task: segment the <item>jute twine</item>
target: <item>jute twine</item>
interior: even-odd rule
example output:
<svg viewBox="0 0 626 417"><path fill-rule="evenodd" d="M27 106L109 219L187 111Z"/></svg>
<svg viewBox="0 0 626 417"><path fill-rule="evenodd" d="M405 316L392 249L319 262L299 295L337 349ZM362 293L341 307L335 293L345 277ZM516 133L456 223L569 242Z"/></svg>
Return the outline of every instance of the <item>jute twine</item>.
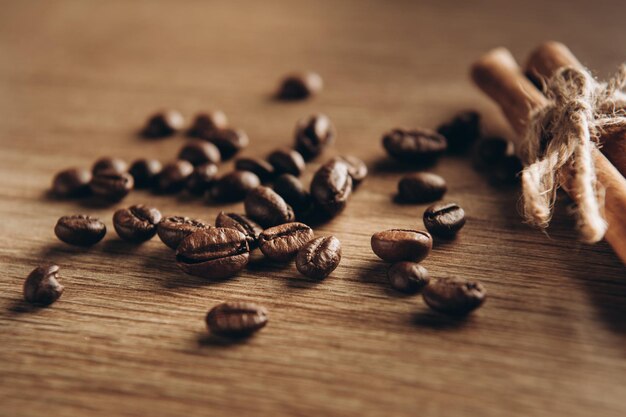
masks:
<svg viewBox="0 0 626 417"><path fill-rule="evenodd" d="M593 147L599 147L599 136L626 128L626 95L623 90L626 84L626 64L624 64L614 77L603 83L596 81L586 69L567 67L561 69L545 83L545 91L550 103L532 114L522 149L525 167L522 173L523 205L523 214L527 222L541 228L546 228L551 220L557 190L561 183L565 184L574 203L578 227L583 241L591 243L601 240L608 228L603 216L604 198L604 189L597 180L592 153Z"/></svg>

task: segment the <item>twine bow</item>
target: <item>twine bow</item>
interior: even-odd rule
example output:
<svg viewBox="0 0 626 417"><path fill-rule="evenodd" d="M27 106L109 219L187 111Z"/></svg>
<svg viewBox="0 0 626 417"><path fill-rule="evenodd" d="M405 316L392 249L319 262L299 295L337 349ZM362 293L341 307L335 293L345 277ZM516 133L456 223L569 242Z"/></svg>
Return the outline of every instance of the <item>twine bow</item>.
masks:
<svg viewBox="0 0 626 417"><path fill-rule="evenodd" d="M561 68L546 84L545 89L550 104L532 113L524 142L523 156L526 166L522 173L523 205L523 214L527 222L545 229L551 219L557 190L561 183L565 185L576 206L577 224L583 240L590 243L600 241L608 228L603 216L604 190L601 184L597 182L592 154L592 149L599 146L599 138L602 133L626 129L626 95L623 90L626 84L626 65L622 65L615 76L605 83L598 83L587 70L570 67Z"/></svg>

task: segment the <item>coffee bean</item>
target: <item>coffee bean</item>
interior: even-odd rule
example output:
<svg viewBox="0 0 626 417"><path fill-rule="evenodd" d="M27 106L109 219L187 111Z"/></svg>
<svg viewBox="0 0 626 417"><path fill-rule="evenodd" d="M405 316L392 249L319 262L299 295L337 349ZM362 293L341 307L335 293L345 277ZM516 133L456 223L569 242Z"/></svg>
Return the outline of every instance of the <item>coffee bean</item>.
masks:
<svg viewBox="0 0 626 417"><path fill-rule="evenodd" d="M246 236L250 250L255 249L258 245L258 239L263 230L261 226L246 216L234 213L228 213L220 212L216 219L215 226L235 229L242 233Z"/></svg>
<svg viewBox="0 0 626 417"><path fill-rule="evenodd" d="M476 143L473 152L473 165L477 170L490 172L499 161L509 156L514 154L514 146L512 142L500 137L489 137L483 139Z"/></svg>
<svg viewBox="0 0 626 417"><path fill-rule="evenodd" d="M134 179L129 173L118 173L114 171L103 171L94 175L90 184L90 189L94 195L110 202L118 202L127 196L134 186Z"/></svg>
<svg viewBox="0 0 626 417"><path fill-rule="evenodd" d="M206 323L209 330L213 334L230 337L244 337L248 336L264 327L268 321L268 315L267 310L263 307L252 303L235 301L223 303L216 306L209 311L206 317Z"/></svg>
<svg viewBox="0 0 626 417"><path fill-rule="evenodd" d="M437 203L427 208L423 216L423 222L428 231L434 236L448 238L454 237L459 230L463 227L466 221L464 210L461 207L454 203Z"/></svg>
<svg viewBox="0 0 626 417"><path fill-rule="evenodd" d="M256 221L264 227L270 227L285 223L291 222L296 219L292 207L287 204L283 198L270 188L263 186L259 186L249 192L244 201L245 213L251 218Z"/></svg>
<svg viewBox="0 0 626 417"><path fill-rule="evenodd" d="M170 216L161 220L157 227L157 234L163 243L172 249L177 249L183 239L196 231L211 228L211 227L208 223L203 221L180 216Z"/></svg>
<svg viewBox="0 0 626 417"><path fill-rule="evenodd" d="M142 133L145 137L154 138L160 138L169 136L181 130L184 125L184 118L177 110L166 110L165 111L159 112L150 117L147 122Z"/></svg>
<svg viewBox="0 0 626 417"><path fill-rule="evenodd" d="M221 162L221 157L219 149L212 143L200 140L191 140L182 147L179 152L178 157L179 160L184 160L189 161L192 165L196 166L207 163L212 163L217 164Z"/></svg>
<svg viewBox="0 0 626 417"><path fill-rule="evenodd" d="M237 129L227 129L229 128L207 132L201 136L202 138L214 144L219 149L222 160L228 160L241 150L248 146L249 142L249 139L247 135L243 130Z"/></svg>
<svg viewBox="0 0 626 417"><path fill-rule="evenodd" d="M346 164L348 172L352 179L353 185L354 188L360 184L368 175L368 169L365 163L357 157L349 155L343 156L338 156L331 159L330 161L337 161Z"/></svg>
<svg viewBox="0 0 626 417"><path fill-rule="evenodd" d="M319 237L309 241L305 246L301 248L296 257L296 266L299 272L308 277L315 279L322 279L326 277L336 269L341 260L342 253L340 240L333 236L326 236L324 237Z"/></svg>
<svg viewBox="0 0 626 417"><path fill-rule="evenodd" d="M352 192L352 179L348 171L346 164L338 161L330 161L319 168L315 174L311 183L311 195L315 203L328 215L334 216L343 211Z"/></svg>
<svg viewBox="0 0 626 417"><path fill-rule="evenodd" d="M418 293L430 280L430 279L427 269L420 265L414 262L399 262L394 264L389 268L387 273L389 282L392 288L405 293Z"/></svg>
<svg viewBox="0 0 626 417"><path fill-rule="evenodd" d="M158 160L152 159L140 159L133 162L128 172L133 176L135 188L150 188L155 185L156 179L162 170L162 165Z"/></svg>
<svg viewBox="0 0 626 417"><path fill-rule="evenodd" d="M295 149L302 154L303 158L308 161L320 155L324 149L333 143L335 139L335 129L331 121L326 115L320 114L316 114L298 121L295 132Z"/></svg>
<svg viewBox="0 0 626 417"><path fill-rule="evenodd" d="M92 178L91 172L85 169L77 168L69 168L57 173L54 178L52 184L52 191L56 196L64 198L71 197L79 197L87 195L90 193L90 189L89 184Z"/></svg>
<svg viewBox="0 0 626 417"><path fill-rule="evenodd" d="M288 149L278 149L270 154L267 159L274 168L275 172L279 175L285 173L291 174L295 176L300 176L305 168L305 162L300 153L294 150Z"/></svg>
<svg viewBox="0 0 626 417"><path fill-rule="evenodd" d="M392 229L375 233L371 239L371 246L374 253L384 261L393 263L403 261L407 261L418 262L426 258L432 249L432 238L430 234L425 231L397 229Z"/></svg>
<svg viewBox="0 0 626 417"><path fill-rule="evenodd" d="M288 261L294 257L302 247L308 243L314 236L313 230L308 226L302 223L293 222L278 225L264 230L259 237L259 246L262 252L267 258L275 261L284 262Z"/></svg>
<svg viewBox="0 0 626 417"><path fill-rule="evenodd" d="M185 272L189 274L209 279L220 279L229 277L244 269L249 259L249 249L246 237L243 233L233 229L217 227L197 231L183 239L176 252L177 265Z"/></svg>
<svg viewBox="0 0 626 417"><path fill-rule="evenodd" d="M218 169L217 165L210 163L206 163L195 167L191 175L187 178L186 188L192 195L203 195L214 185L217 177Z"/></svg>
<svg viewBox="0 0 626 417"><path fill-rule="evenodd" d="M114 213L113 220L114 227L119 237L126 241L140 243L150 239L157 233L157 226L161 220L162 214L155 208L148 207L144 205L135 205L128 208L118 210Z"/></svg>
<svg viewBox="0 0 626 417"><path fill-rule="evenodd" d="M454 153L464 153L470 146L480 135L480 114L475 111L464 111L455 116L451 121L445 123L438 127L437 131L446 138L448 146L448 151Z"/></svg>
<svg viewBox="0 0 626 417"><path fill-rule="evenodd" d="M72 215L62 217L58 220L54 230L57 237L62 241L66 243L78 246L91 246L102 240L106 233L106 226L99 219L84 215Z"/></svg>
<svg viewBox="0 0 626 417"><path fill-rule="evenodd" d="M95 175L99 173L106 172L114 172L120 174L126 173L128 170L128 164L123 160L119 158L104 157L97 160L94 164L92 168L92 174Z"/></svg>
<svg viewBox="0 0 626 417"><path fill-rule="evenodd" d="M398 196L401 201L411 203L429 203L441 199L447 190L447 185L445 180L441 177L431 173L421 172L404 175L400 180L398 184Z"/></svg>
<svg viewBox="0 0 626 417"><path fill-rule="evenodd" d="M292 207L298 217L305 216L310 213L312 206L312 199L309 192L304 187L301 181L296 177L290 174L283 174L274 181L273 187L274 191L282 197L288 205Z"/></svg>
<svg viewBox="0 0 626 417"><path fill-rule="evenodd" d="M185 187L188 179L195 169L190 162L183 160L178 160L173 162L172 162L165 165L156 180L155 190L160 193L168 194L180 192Z"/></svg>
<svg viewBox="0 0 626 417"><path fill-rule="evenodd" d="M436 279L431 281L423 290L423 298L429 307L439 312L451 315L465 315L482 305L486 297L486 291L483 285L478 282L458 278L454 279Z"/></svg>
<svg viewBox="0 0 626 417"><path fill-rule="evenodd" d="M62 294L65 287L58 282L58 273L60 268L56 265L47 265L35 268L28 276L25 281L23 287L23 294L26 301L32 304L45 305L49 305L55 302Z"/></svg>
<svg viewBox="0 0 626 417"><path fill-rule="evenodd" d="M415 164L429 164L434 162L438 157L444 153L447 147L447 143L445 137L433 131L426 129L414 129L410 130L404 129L395 129L383 135L383 145L389 155L400 161Z"/></svg>
<svg viewBox="0 0 626 417"><path fill-rule="evenodd" d="M257 175L248 171L233 171L220 178L210 189L208 196L211 200L221 202L233 202L243 200L250 191L258 187L261 182Z"/></svg>
<svg viewBox="0 0 626 417"><path fill-rule="evenodd" d="M191 127L188 132L188 135L194 137L202 137L211 132L216 130L225 129L228 125L228 121L226 115L221 111L217 110L204 113L197 114Z"/></svg>
<svg viewBox="0 0 626 417"><path fill-rule="evenodd" d="M511 155L505 157L497 162L493 167L490 173L490 182L494 185L509 185L518 183L520 180L520 172L524 169L521 159L515 155Z"/></svg>
<svg viewBox="0 0 626 417"><path fill-rule="evenodd" d="M248 171L252 172L257 175L262 182L270 181L275 175L275 170L273 166L268 162L264 160L257 158L250 158L240 158L235 161L235 169L243 171Z"/></svg>
<svg viewBox="0 0 626 417"><path fill-rule="evenodd" d="M323 86L322 78L316 73L312 72L305 72L303 73L297 73L288 75L282 80L276 96L280 99L285 100L300 100L308 98L317 94L322 90Z"/></svg>

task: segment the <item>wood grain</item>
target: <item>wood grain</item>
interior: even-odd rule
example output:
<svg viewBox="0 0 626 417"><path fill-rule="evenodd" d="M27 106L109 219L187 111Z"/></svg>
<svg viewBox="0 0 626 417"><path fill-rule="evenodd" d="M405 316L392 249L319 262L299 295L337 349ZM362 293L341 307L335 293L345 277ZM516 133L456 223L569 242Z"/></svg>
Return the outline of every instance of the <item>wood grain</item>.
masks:
<svg viewBox="0 0 626 417"><path fill-rule="evenodd" d="M462 276L482 281L490 292L486 305L465 321L450 320L431 313L419 297L400 297L386 286L385 267L368 248L372 232L393 227L421 227L422 206L396 205L391 201L402 169L385 159L380 143L381 133L395 126L434 126L461 108L476 108L484 114L488 133L510 134L496 107L471 86L467 74L470 63L487 50L503 43L521 58L544 39L558 39L572 48L584 64L608 75L626 56L621 19L626 6L619 1L590 5L585 2L437 2L429 5L398 1L251 2L85 1L3 2L0 17L0 240L0 416L350 415L623 416L626 409L626 270L604 242L590 247L576 242L563 200L548 237L522 224L517 213L518 190L492 188L464 157L446 157L431 170L446 177L450 188L446 199L462 204L470 219L457 241L438 245L424 264L434 276ZM350 152L366 160L372 172L341 217L316 229L316 235L335 234L344 244L343 262L331 276L318 284L301 278L293 266L259 262L232 280L212 284L184 274L174 266L171 252L156 240L137 247L117 240L110 221L116 207L142 202L156 205L166 214L181 214L213 220L221 209L241 210L241 205L213 206L184 196L160 197L137 191L115 207L94 207L85 202L54 201L45 194L54 173L65 166L88 166L101 155L171 159L185 139L179 137L150 143L135 136L146 115L160 107L178 107L188 118L201 109L220 108L252 137L248 155L261 155L291 143L295 120L316 111L328 113L339 131L336 147L324 157ZM231 298L259 302L269 308L270 324L246 343L224 344L207 337L202 317L212 305ZM29 309L21 303L21 284L30 270L43 261L58 262L66 292L58 303L47 309ZM102 217L111 231L102 243L86 251L56 241L52 228L60 215L85 212ZM269 99L281 73L308 68L321 72L327 86L320 97L304 103L280 104ZM318 163L310 165L304 179L309 180Z"/></svg>

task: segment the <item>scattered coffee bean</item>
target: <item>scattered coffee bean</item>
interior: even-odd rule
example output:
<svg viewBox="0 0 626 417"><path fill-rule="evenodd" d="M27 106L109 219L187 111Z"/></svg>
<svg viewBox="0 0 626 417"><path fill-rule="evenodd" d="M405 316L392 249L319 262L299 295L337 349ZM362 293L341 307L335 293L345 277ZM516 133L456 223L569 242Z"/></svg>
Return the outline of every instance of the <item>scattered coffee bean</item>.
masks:
<svg viewBox="0 0 626 417"><path fill-rule="evenodd" d="M293 209L298 217L305 217L311 211L312 201L310 194L304 187L301 181L296 177L290 174L283 174L274 181L273 187L274 191L282 197Z"/></svg>
<svg viewBox="0 0 626 417"><path fill-rule="evenodd" d="M322 78L316 73L312 72L305 72L288 75L282 80L276 96L280 99L285 100L300 100L308 98L317 94L322 90L323 86Z"/></svg>
<svg viewBox="0 0 626 417"><path fill-rule="evenodd" d="M194 170L194 166L190 162L183 160L179 160L172 162L165 165L156 180L155 190L160 193L170 194L178 192L185 188L188 179Z"/></svg>
<svg viewBox="0 0 626 417"><path fill-rule="evenodd" d="M403 261L419 262L428 256L432 248L432 238L430 234L424 231L396 229L392 229L375 233L371 239L371 246L374 253L384 261L393 263Z"/></svg>
<svg viewBox="0 0 626 417"><path fill-rule="evenodd" d="M424 225L431 234L437 237L449 238L454 237L457 233L464 225L466 221L464 210L461 207L454 203L437 203L427 208L423 216Z"/></svg>
<svg viewBox="0 0 626 417"><path fill-rule="evenodd" d="M401 201L409 203L429 203L441 199L447 190L447 185L445 180L438 175L424 172L408 174L402 177L398 184L398 196Z"/></svg>
<svg viewBox="0 0 626 417"><path fill-rule="evenodd" d="M207 134L214 131L227 128L228 122L226 115L221 111L217 110L209 112L197 114L191 127L188 132L188 135L194 137L203 137Z"/></svg>
<svg viewBox="0 0 626 417"><path fill-rule="evenodd" d="M456 279L436 279L431 281L424 289L422 294L424 300L430 308L439 312L451 315L465 315L482 305L486 297L486 291L484 287L481 283L458 278Z"/></svg>
<svg viewBox="0 0 626 417"><path fill-rule="evenodd" d="M62 241L66 243L78 246L91 246L102 240L106 233L106 226L99 219L84 215L73 215L69 216L64 216L59 219L54 230L57 237Z"/></svg>
<svg viewBox="0 0 626 417"><path fill-rule="evenodd" d="M92 174L95 175L99 173L106 172L114 172L120 174L126 173L128 170L128 164L123 160L119 158L104 157L97 160L94 164L92 168Z"/></svg>
<svg viewBox="0 0 626 417"><path fill-rule="evenodd" d="M209 190L208 196L211 200L221 202L233 202L243 200L250 191L258 187L261 182L257 175L248 171L239 171L235 170L225 175L215 182L215 183Z"/></svg>
<svg viewBox="0 0 626 417"><path fill-rule="evenodd" d="M305 168L305 163L301 154L295 150L287 149L278 149L270 154L267 159L274 168L275 172L280 175L286 173L296 176L300 176Z"/></svg>
<svg viewBox="0 0 626 417"><path fill-rule="evenodd" d="M230 277L245 268L249 259L249 249L246 237L243 233L233 229L220 227L200 230L188 236L180 243L176 252L177 265L185 272L189 274L209 279L220 279Z"/></svg>
<svg viewBox="0 0 626 417"><path fill-rule="evenodd" d="M511 155L505 157L497 162L490 173L490 182L495 185L509 185L518 183L520 180L520 172L524 169L521 159L515 155Z"/></svg>
<svg viewBox="0 0 626 417"><path fill-rule="evenodd" d="M340 240L333 236L326 236L324 237L319 237L309 241L305 246L301 248L296 257L296 266L299 272L308 277L315 279L322 279L326 277L336 269L341 260L342 253Z"/></svg>
<svg viewBox="0 0 626 417"><path fill-rule="evenodd" d="M140 159L133 162L128 172L133 176L135 188L151 188L155 185L156 179L162 170L162 165L157 159Z"/></svg>
<svg viewBox="0 0 626 417"><path fill-rule="evenodd" d="M277 225L264 230L259 236L259 247L264 255L269 259L280 262L286 262L293 258L303 246L307 244L314 236L313 230L308 226L302 223L294 222Z"/></svg>
<svg viewBox="0 0 626 417"><path fill-rule="evenodd" d="M404 129L395 129L383 135L383 145L389 155L400 161L415 164L429 164L434 162L438 157L444 153L447 147L447 143L445 137L433 131L426 129L414 129L410 130Z"/></svg>
<svg viewBox="0 0 626 417"><path fill-rule="evenodd" d="M448 146L448 151L455 153L462 153L468 150L470 146L480 135L480 114L475 111L465 111L460 113L450 121L443 124L437 129L438 133L442 135L446 138Z"/></svg>
<svg viewBox="0 0 626 417"><path fill-rule="evenodd" d="M249 139L247 135L243 130L237 129L227 129L229 128L207 132L202 137L202 138L214 144L219 149L222 160L228 160L241 150L248 146L249 142Z"/></svg>
<svg viewBox="0 0 626 417"><path fill-rule="evenodd" d="M213 144L209 142L201 140L192 140L183 145L178 154L178 159L189 161L192 165L196 166L207 163L212 163L217 164L221 162L221 157L219 149Z"/></svg>
<svg viewBox="0 0 626 417"><path fill-rule="evenodd" d="M120 209L115 212L113 218L113 224L116 231L121 239L131 242L140 243L150 239L157 233L157 226L161 220L162 215L159 210L143 205L135 205L128 208Z"/></svg>
<svg viewBox="0 0 626 417"><path fill-rule="evenodd" d="M220 212L216 219L215 226L220 227L231 228L239 231L246 236L250 250L255 249L258 245L258 239L263 230L261 226L246 216L234 213L228 213Z"/></svg>
<svg viewBox="0 0 626 417"><path fill-rule="evenodd" d="M337 161L346 164L348 172L352 179L354 189L359 184L367 177L368 173L368 169L366 165L363 161L356 157L351 155L347 155L343 156L338 156L331 159L330 161Z"/></svg>
<svg viewBox="0 0 626 417"><path fill-rule="evenodd" d="M69 168L57 173L54 178L52 184L52 191L56 196L64 198L71 197L80 197L88 195L91 191L89 185L92 178L91 172L85 169L77 168Z"/></svg>
<svg viewBox="0 0 626 417"><path fill-rule="evenodd" d="M237 301L223 303L216 306L209 311L206 317L206 324L211 333L218 335L230 337L244 337L248 336L264 327L268 321L268 312L264 307L248 302L238 302Z"/></svg>
<svg viewBox="0 0 626 417"><path fill-rule="evenodd" d="M295 148L303 157L307 161L319 156L323 151L327 147L333 143L335 139L335 129L331 121L326 115L320 114L316 114L298 121L295 132Z"/></svg>
<svg viewBox="0 0 626 417"><path fill-rule="evenodd" d="M269 227L291 222L296 219L292 207L287 204L283 198L270 188L263 186L259 186L249 192L244 200L244 204L246 215L256 221L264 227Z"/></svg>
<svg viewBox="0 0 626 417"><path fill-rule="evenodd" d="M248 171L252 172L257 175L262 182L270 181L274 176L275 172L273 165L268 162L262 159L248 157L250 158L240 158L235 161L235 169L243 171Z"/></svg>
<svg viewBox="0 0 626 417"><path fill-rule="evenodd" d="M111 202L118 202L127 196L134 186L134 179L129 173L118 173L114 171L102 171L94 175L90 183L90 189L94 195Z"/></svg>
<svg viewBox="0 0 626 417"><path fill-rule="evenodd" d="M203 221L180 216L172 216L162 219L161 221L157 226L157 233L162 242L170 248L176 250L183 239L196 231L211 228L209 224Z"/></svg>
<svg viewBox="0 0 626 417"><path fill-rule="evenodd" d="M389 268L387 273L389 282L392 288L405 293L418 293L430 280L430 279L427 269L420 265L414 262L399 262L394 264Z"/></svg>
<svg viewBox="0 0 626 417"><path fill-rule="evenodd" d="M311 195L315 203L328 215L334 216L343 211L352 192L352 179L345 163L337 161L330 161L319 168L315 174L311 183Z"/></svg>
<svg viewBox="0 0 626 417"><path fill-rule="evenodd" d="M65 287L58 282L58 273L60 268L56 265L47 265L35 268L28 276L25 281L23 287L23 294L26 301L33 304L44 305L49 305L55 302L62 294Z"/></svg>
<svg viewBox="0 0 626 417"><path fill-rule="evenodd" d="M188 177L186 187L189 192L194 195L203 195L214 185L217 177L218 169L217 165L210 163L206 163L195 167L191 175Z"/></svg>
<svg viewBox="0 0 626 417"><path fill-rule="evenodd" d="M473 152L473 164L476 169L480 171L486 171L490 172L498 162L506 157L514 154L514 146L512 142L500 137L489 137L483 139L476 143Z"/></svg>
<svg viewBox="0 0 626 417"><path fill-rule="evenodd" d="M184 118L177 110L166 110L155 114L149 118L142 133L145 137L154 138L160 138L169 136L181 130L184 125Z"/></svg>

